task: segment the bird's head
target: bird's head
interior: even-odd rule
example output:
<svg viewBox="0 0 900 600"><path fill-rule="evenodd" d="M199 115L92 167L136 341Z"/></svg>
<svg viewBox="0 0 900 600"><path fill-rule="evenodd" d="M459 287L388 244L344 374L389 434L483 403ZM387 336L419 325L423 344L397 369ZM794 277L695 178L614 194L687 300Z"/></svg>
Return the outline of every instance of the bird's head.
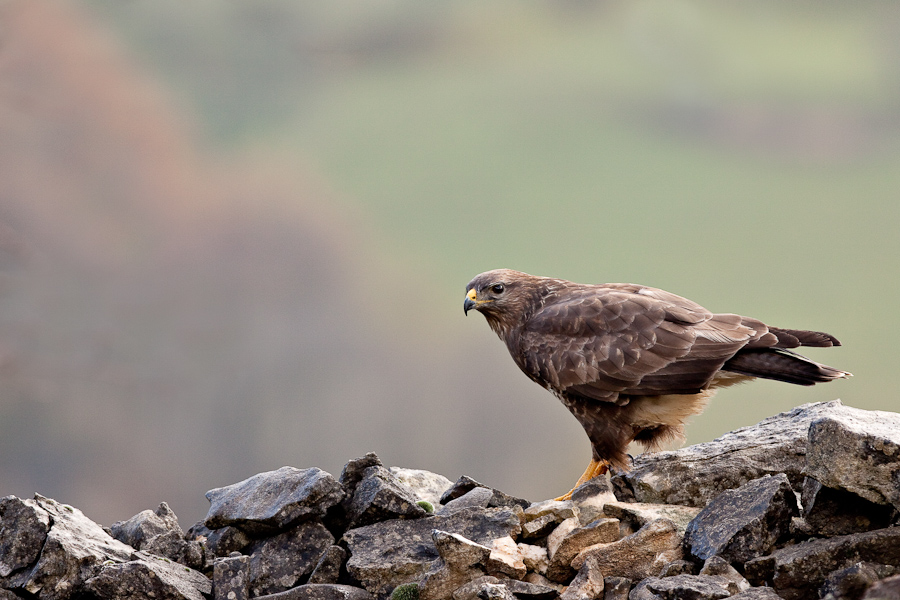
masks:
<svg viewBox="0 0 900 600"><path fill-rule="evenodd" d="M469 282L466 288L466 296L464 302L464 310L466 314L473 309L482 313L486 318L491 328L501 335L514 324L519 322L533 305L539 282L544 279L508 269L498 269L479 274Z"/></svg>

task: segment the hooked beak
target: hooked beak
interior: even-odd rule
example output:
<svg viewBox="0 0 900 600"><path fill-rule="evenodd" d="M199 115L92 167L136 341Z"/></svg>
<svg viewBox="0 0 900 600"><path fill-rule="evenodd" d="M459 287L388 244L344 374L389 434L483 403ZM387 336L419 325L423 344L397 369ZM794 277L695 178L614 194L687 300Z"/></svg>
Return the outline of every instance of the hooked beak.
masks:
<svg viewBox="0 0 900 600"><path fill-rule="evenodd" d="M475 308L477 304L476 299L476 290L473 288L468 292L464 301L464 311L466 315L469 310Z"/></svg>

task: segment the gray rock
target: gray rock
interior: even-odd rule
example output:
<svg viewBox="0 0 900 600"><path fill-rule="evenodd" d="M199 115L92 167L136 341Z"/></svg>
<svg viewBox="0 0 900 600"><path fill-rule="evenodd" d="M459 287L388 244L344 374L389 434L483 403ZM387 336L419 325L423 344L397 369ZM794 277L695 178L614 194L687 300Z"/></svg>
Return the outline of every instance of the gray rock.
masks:
<svg viewBox="0 0 900 600"><path fill-rule="evenodd" d="M203 600L211 594L211 581L202 574L185 567L154 557L146 557L124 563L113 563L102 566L99 573L85 582L85 589L100 600L119 600L123 598L151 598L155 600Z"/></svg>
<svg viewBox="0 0 900 600"><path fill-rule="evenodd" d="M37 561L50 528L50 514L39 506L36 500L20 499L14 496L8 496L0 499L0 577L5 578L15 571L26 568Z"/></svg>
<svg viewBox="0 0 900 600"><path fill-rule="evenodd" d="M507 586L499 583L495 584L487 583L478 591L477 596L480 600L515 600L514 596Z"/></svg>
<svg viewBox="0 0 900 600"><path fill-rule="evenodd" d="M668 519L659 519L646 525L637 532L615 542L591 546L579 553L571 563L572 568L579 569L588 556L597 555L600 570L607 575L639 580L655 575L668 563L682 558L682 537L678 534L676 526Z"/></svg>
<svg viewBox="0 0 900 600"><path fill-rule="evenodd" d="M718 577L722 586L732 595L745 591L751 587L748 581L730 564L726 560L719 556L714 556L707 559L699 573L701 575Z"/></svg>
<svg viewBox="0 0 900 600"><path fill-rule="evenodd" d="M343 538L351 555L347 563L347 571L369 591L379 597L385 597L396 585L420 580L438 557L431 535L432 528L458 534L479 544L490 544L493 539L508 536L517 537L521 530L519 516L513 508L468 508L447 516L435 515L419 519L386 521L346 531Z"/></svg>
<svg viewBox="0 0 900 600"><path fill-rule="evenodd" d="M677 560L667 564L663 567L658 575L661 578L687 574L695 574L695 565L693 562L686 560Z"/></svg>
<svg viewBox="0 0 900 600"><path fill-rule="evenodd" d="M721 600L731 595L720 583L715 577L696 575L678 575L673 577L661 578L652 577L642 580L634 589L629 596L629 600L671 600L680 599L703 600Z"/></svg>
<svg viewBox="0 0 900 600"><path fill-rule="evenodd" d="M225 557L234 552L239 552L248 546L252 541L249 535L238 527L228 526L212 530L202 526L194 525L186 536L189 541L197 541L204 545L209 555L216 557Z"/></svg>
<svg viewBox="0 0 900 600"><path fill-rule="evenodd" d="M799 514L796 497L785 473L752 480L736 489L723 492L710 502L687 527L684 539L685 551L692 558L703 561L717 554L729 562L743 563L757 556L768 554L780 538L789 532L791 519Z"/></svg>
<svg viewBox="0 0 900 600"><path fill-rule="evenodd" d="M681 535L683 535L688 525L700 512L701 508L686 506L643 503L627 503L615 501L604 503L604 513L609 517L617 518L633 532L638 530L649 522L662 518L672 521Z"/></svg>
<svg viewBox="0 0 900 600"><path fill-rule="evenodd" d="M545 516L550 516L558 523L570 518L579 516L579 511L571 500L562 501L556 500L546 500L546 501L535 503L531 505L524 510L524 516L526 524L530 522Z"/></svg>
<svg viewBox="0 0 900 600"><path fill-rule="evenodd" d="M553 600L558 594L555 588L549 586L510 579L503 582L514 595L521 600Z"/></svg>
<svg viewBox="0 0 900 600"><path fill-rule="evenodd" d="M452 595L453 600L475 600L479 598L479 594L489 585L496 585L501 581L494 576L486 575L472 580L462 585L455 590Z"/></svg>
<svg viewBox="0 0 900 600"><path fill-rule="evenodd" d="M36 506L48 515L50 526L36 562L0 580L0 586L37 595L42 600L67 600L81 587L84 582L98 573L104 563L116 564L130 561L135 550L109 536L99 525L88 519L77 509L36 494L32 506Z"/></svg>
<svg viewBox="0 0 900 600"><path fill-rule="evenodd" d="M713 441L687 447L676 451L645 453L634 459L632 471L613 477L619 485L629 489L637 502L669 504L702 507L724 490L735 488L768 474L785 473L796 490L802 485L809 429L811 422L843 408L839 400L829 402L808 404L766 419L755 425L730 432Z"/></svg>
<svg viewBox="0 0 900 600"><path fill-rule="evenodd" d="M296 586L302 578L311 573L322 555L335 541L330 532L318 521L306 521L293 528L271 537L260 540L249 547L251 595L256 596L280 592Z"/></svg>
<svg viewBox="0 0 900 600"><path fill-rule="evenodd" d="M797 600L814 596L830 573L862 561L896 566L900 566L900 526L850 535L811 540L776 550L772 555L752 560L745 564L745 576L753 583L752 577L757 579L770 573L771 583L780 596L788 600Z"/></svg>
<svg viewBox="0 0 900 600"><path fill-rule="evenodd" d="M619 539L619 520L606 518L595 521L583 527L575 527L570 530L560 525L548 539L548 555L550 560L546 575L549 579L559 582L564 582L571 578L572 570L571 564L573 559L586 548L597 544L605 544L613 542ZM561 536L556 536L556 532L562 529L565 533ZM577 519L563 521L567 523L573 520L577 523Z"/></svg>
<svg viewBox="0 0 900 600"><path fill-rule="evenodd" d="M250 557L243 555L215 559L213 566L212 591L214 600L248 600L250 596Z"/></svg>
<svg viewBox="0 0 900 600"><path fill-rule="evenodd" d="M347 551L341 547L336 545L332 545L324 551L309 578L308 583L325 584L335 584L339 581L341 569L346 561L348 556Z"/></svg>
<svg viewBox="0 0 900 600"><path fill-rule="evenodd" d="M841 600L859 600L870 586L882 579L897 574L900 570L896 567L867 562L860 562L846 568L835 571L829 574L819 591L819 596L823 598L829 595L833 598Z"/></svg>
<svg viewBox="0 0 900 600"><path fill-rule="evenodd" d="M604 590L604 579L595 555L587 558L579 569L577 574L568 587L560 596L560 600L593 600L600 597Z"/></svg>
<svg viewBox="0 0 900 600"><path fill-rule="evenodd" d="M378 464L365 469L360 480L356 483L352 497L345 507L349 521L349 528L358 527L390 519L420 518L427 514L423 508L417 505L418 498L387 469Z"/></svg>
<svg viewBox="0 0 900 600"><path fill-rule="evenodd" d="M492 490L492 498L488 505L490 507L510 507L517 505L524 509L528 508L531 503L524 499L513 497L493 488L480 483L467 476L461 476L453 485L442 494L440 501L441 504L446 504L450 501L460 497L477 487L486 488Z"/></svg>
<svg viewBox="0 0 900 600"><path fill-rule="evenodd" d="M526 522L522 525L523 531L524 538L536 538L548 535L560 522L557 516L552 514L546 514Z"/></svg>
<svg viewBox="0 0 900 600"><path fill-rule="evenodd" d="M373 600L372 595L360 588L347 585L325 584L305 584L279 593L257 597L257 600Z"/></svg>
<svg viewBox="0 0 900 600"><path fill-rule="evenodd" d="M851 492L827 488L810 476L804 480L801 497L803 506L802 515L810 529L809 534L829 537L864 532L889 526L895 510L892 505L877 504L864 499Z"/></svg>
<svg viewBox="0 0 900 600"><path fill-rule="evenodd" d="M443 493L452 486L453 482L444 476L424 470L411 469L396 467L391 467L390 471L398 480L412 490L415 495L420 499L427 501L435 506L440 503L440 499Z"/></svg>
<svg viewBox="0 0 900 600"><path fill-rule="evenodd" d="M814 421L810 427L806 474L830 488L848 491L877 504L891 504L900 510L900 414L878 411L868 411L840 405Z"/></svg>
<svg viewBox="0 0 900 600"><path fill-rule="evenodd" d="M627 600L631 587L632 582L629 578L615 577L604 577L604 600Z"/></svg>
<svg viewBox="0 0 900 600"><path fill-rule="evenodd" d="M215 529L227 526L236 526L251 534L270 534L287 528L296 522L323 517L328 509L339 502L344 496L343 488L331 475L317 468L301 469L286 466L277 470L258 474L238 483L209 491L205 494L211 505L205 521L206 528Z"/></svg>
<svg viewBox="0 0 900 600"><path fill-rule="evenodd" d="M873 585L868 589L863 597L863 600L900 600L900 575L889 577L878 582Z"/></svg>
<svg viewBox="0 0 900 600"><path fill-rule="evenodd" d="M5 589L0 589L0 600L20 600L18 596L13 592L9 590Z"/></svg>
<svg viewBox="0 0 900 600"><path fill-rule="evenodd" d="M367 469L374 466L384 467L382 462L374 452L370 452L362 457L352 459L345 464L338 479L346 494L346 501L349 501L355 493L356 487L363 478Z"/></svg>
<svg viewBox="0 0 900 600"><path fill-rule="evenodd" d="M604 516L604 507L607 502L617 502L611 481L611 476L608 472L602 476L595 477L577 488L573 491L571 499L580 512L579 517L582 523L588 523Z"/></svg>
<svg viewBox="0 0 900 600"><path fill-rule="evenodd" d="M781 598L771 587L751 587L744 591L731 597L734 600L781 600Z"/></svg>
<svg viewBox="0 0 900 600"><path fill-rule="evenodd" d="M114 538L137 549L142 549L142 545L158 535L174 530L180 538L184 533L179 525L175 514L166 503L162 502L156 511L146 510L141 512L127 520L114 523L110 528L110 535Z"/></svg>
<svg viewBox="0 0 900 600"><path fill-rule="evenodd" d="M179 530L170 530L154 536L148 541L142 542L142 551L151 554L168 559L196 570L201 570L205 565L205 554L202 544L197 541L184 540Z"/></svg>
<svg viewBox="0 0 900 600"><path fill-rule="evenodd" d="M483 568L490 554L490 548L476 543L458 534L433 529L432 536L433 542L438 552L440 559L434 562L419 583L419 599L424 600L448 600L459 587L485 575Z"/></svg>
<svg viewBox="0 0 900 600"><path fill-rule="evenodd" d="M442 507L437 512L444 515L453 513L465 508L477 507L478 508L487 508L493 499L494 494L491 489L480 487L475 487L459 497L449 501Z"/></svg>

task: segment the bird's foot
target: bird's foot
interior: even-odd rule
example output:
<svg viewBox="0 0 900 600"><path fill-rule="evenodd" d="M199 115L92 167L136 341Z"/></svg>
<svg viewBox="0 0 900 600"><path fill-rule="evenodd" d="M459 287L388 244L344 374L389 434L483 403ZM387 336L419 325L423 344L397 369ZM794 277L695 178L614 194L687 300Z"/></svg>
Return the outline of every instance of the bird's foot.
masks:
<svg viewBox="0 0 900 600"><path fill-rule="evenodd" d="M573 488L568 493L554 499L558 501L570 500L573 493L576 489L585 483L598 476L605 474L609 468L609 463L605 461L592 459L591 461Z"/></svg>

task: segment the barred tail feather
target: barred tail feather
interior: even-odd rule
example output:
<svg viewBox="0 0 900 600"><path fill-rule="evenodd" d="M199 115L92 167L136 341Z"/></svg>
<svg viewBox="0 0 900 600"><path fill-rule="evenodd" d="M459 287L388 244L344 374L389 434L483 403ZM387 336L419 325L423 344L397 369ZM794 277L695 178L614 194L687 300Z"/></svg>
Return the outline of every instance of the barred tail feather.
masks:
<svg viewBox="0 0 900 600"><path fill-rule="evenodd" d="M722 366L722 370L749 376L775 380L800 385L810 386L818 383L828 382L840 378L848 378L852 374L816 362L796 353L783 349L753 349L739 352Z"/></svg>

